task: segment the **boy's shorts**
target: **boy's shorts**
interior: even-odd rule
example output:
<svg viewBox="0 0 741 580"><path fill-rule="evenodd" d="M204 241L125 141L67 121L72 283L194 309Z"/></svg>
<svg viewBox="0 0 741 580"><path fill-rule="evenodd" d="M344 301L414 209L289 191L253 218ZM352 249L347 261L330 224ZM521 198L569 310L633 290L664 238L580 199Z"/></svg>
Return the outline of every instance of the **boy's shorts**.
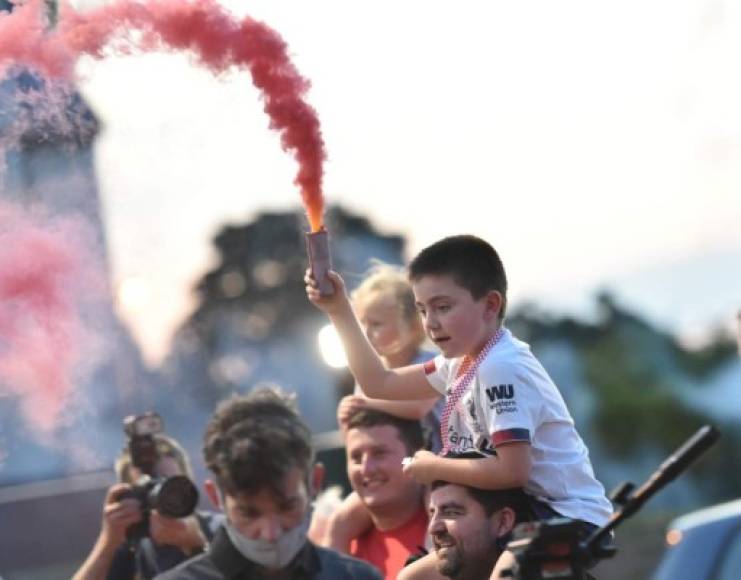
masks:
<svg viewBox="0 0 741 580"><path fill-rule="evenodd" d="M555 518L566 518L555 510L548 504L524 492L525 502L524 521L542 521ZM584 537L587 537L597 530L599 526L583 520L573 520L580 523Z"/></svg>

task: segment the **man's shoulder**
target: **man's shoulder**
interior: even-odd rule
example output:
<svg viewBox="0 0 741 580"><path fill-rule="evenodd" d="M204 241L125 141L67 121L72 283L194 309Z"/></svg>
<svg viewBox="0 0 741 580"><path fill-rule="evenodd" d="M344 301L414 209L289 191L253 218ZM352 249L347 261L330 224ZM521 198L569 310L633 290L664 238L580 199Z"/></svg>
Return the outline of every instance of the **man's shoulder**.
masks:
<svg viewBox="0 0 741 580"><path fill-rule="evenodd" d="M207 552L186 561L176 567L156 576L155 580L224 580L223 575L214 564Z"/></svg>
<svg viewBox="0 0 741 580"><path fill-rule="evenodd" d="M377 569L365 562L353 557L326 548L318 547L314 547L321 563L322 574L322 578L333 579L355 579L380 580L382 576Z"/></svg>

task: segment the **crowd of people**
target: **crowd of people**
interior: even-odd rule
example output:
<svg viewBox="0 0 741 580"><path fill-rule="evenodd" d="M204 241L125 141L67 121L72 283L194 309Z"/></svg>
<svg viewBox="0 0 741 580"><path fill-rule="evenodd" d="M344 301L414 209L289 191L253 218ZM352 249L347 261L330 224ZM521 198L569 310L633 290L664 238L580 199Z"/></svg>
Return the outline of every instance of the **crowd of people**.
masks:
<svg viewBox="0 0 741 580"><path fill-rule="evenodd" d="M308 299L329 316L344 344L357 391L340 401L337 414L345 445L348 480L353 490L320 526L313 516L314 501L322 489L323 467L315 461L311 432L300 416L291 397L277 388L258 388L222 402L213 415L204 434L203 457L212 477L203 483L215 512L198 512L185 518L170 518L150 509L147 535L132 542L130 530L144 518L140 501L128 493L139 475L129 459L122 457L117 466L118 483L107 492L99 538L73 580L153 578L195 580L276 578L295 579L378 578L484 580L504 578L517 563L507 545L518 522L570 518L584 536L606 522L613 510L592 470L586 448L556 386L525 343L514 337L504 324L507 301L507 278L497 252L485 241L472 236L454 236L431 245L413 259L406 273L387 266L377 267L350 297L339 274L328 272L333 292L322 295L310 271L305 278ZM158 433L156 476L190 474L187 458L176 442ZM426 339L440 351L436 354L423 350Z"/></svg>

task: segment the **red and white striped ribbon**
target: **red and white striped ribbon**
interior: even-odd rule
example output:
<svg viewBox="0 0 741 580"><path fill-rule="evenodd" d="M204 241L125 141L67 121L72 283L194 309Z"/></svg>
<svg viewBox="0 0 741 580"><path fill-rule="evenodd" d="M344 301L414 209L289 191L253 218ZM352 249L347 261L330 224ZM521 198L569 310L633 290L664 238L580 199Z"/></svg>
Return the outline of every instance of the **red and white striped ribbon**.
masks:
<svg viewBox="0 0 741 580"><path fill-rule="evenodd" d="M440 420L441 438L443 445L440 455L445 455L449 450L448 430L450 417L454 410L458 402L464 395L475 375L479 366L483 361L491 350L501 338L504 332L501 327L490 340L486 344L472 362L470 357L465 356L458 371L456 379L453 385L448 392Z"/></svg>

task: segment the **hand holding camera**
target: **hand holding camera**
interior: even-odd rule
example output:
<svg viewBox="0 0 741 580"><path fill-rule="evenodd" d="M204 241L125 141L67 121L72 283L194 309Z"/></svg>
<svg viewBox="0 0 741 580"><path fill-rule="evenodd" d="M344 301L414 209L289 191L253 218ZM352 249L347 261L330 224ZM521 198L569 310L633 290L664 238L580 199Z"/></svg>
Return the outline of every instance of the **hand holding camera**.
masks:
<svg viewBox="0 0 741 580"><path fill-rule="evenodd" d="M168 545L180 548L185 554L190 555L200 552L209 544L202 531L197 519L193 516L179 519L175 519L163 516L155 510L150 513L150 536L156 545Z"/></svg>
<svg viewBox="0 0 741 580"><path fill-rule="evenodd" d="M129 496L131 488L128 484L120 483L112 486L107 492L104 504L101 535L101 539L105 544L116 546L125 541L128 528L141 522L143 516L139 501Z"/></svg>
<svg viewBox="0 0 741 580"><path fill-rule="evenodd" d="M161 457L158 447L158 437L162 438L163 424L159 414L150 412L143 415L127 417L124 421L124 431L129 438L128 449L131 461L130 474L138 473L142 476L119 496L121 500L130 498L137 501L142 514L141 520L128 528L127 535L130 542L134 543L144 537L151 535L151 515L156 514L160 531L164 530L165 539L174 534L180 529L178 525L172 523L172 529L163 527L162 522L165 517L174 520L192 515L198 502L198 490L186 475L180 474L163 476L173 470L161 468L161 464L169 457Z"/></svg>

